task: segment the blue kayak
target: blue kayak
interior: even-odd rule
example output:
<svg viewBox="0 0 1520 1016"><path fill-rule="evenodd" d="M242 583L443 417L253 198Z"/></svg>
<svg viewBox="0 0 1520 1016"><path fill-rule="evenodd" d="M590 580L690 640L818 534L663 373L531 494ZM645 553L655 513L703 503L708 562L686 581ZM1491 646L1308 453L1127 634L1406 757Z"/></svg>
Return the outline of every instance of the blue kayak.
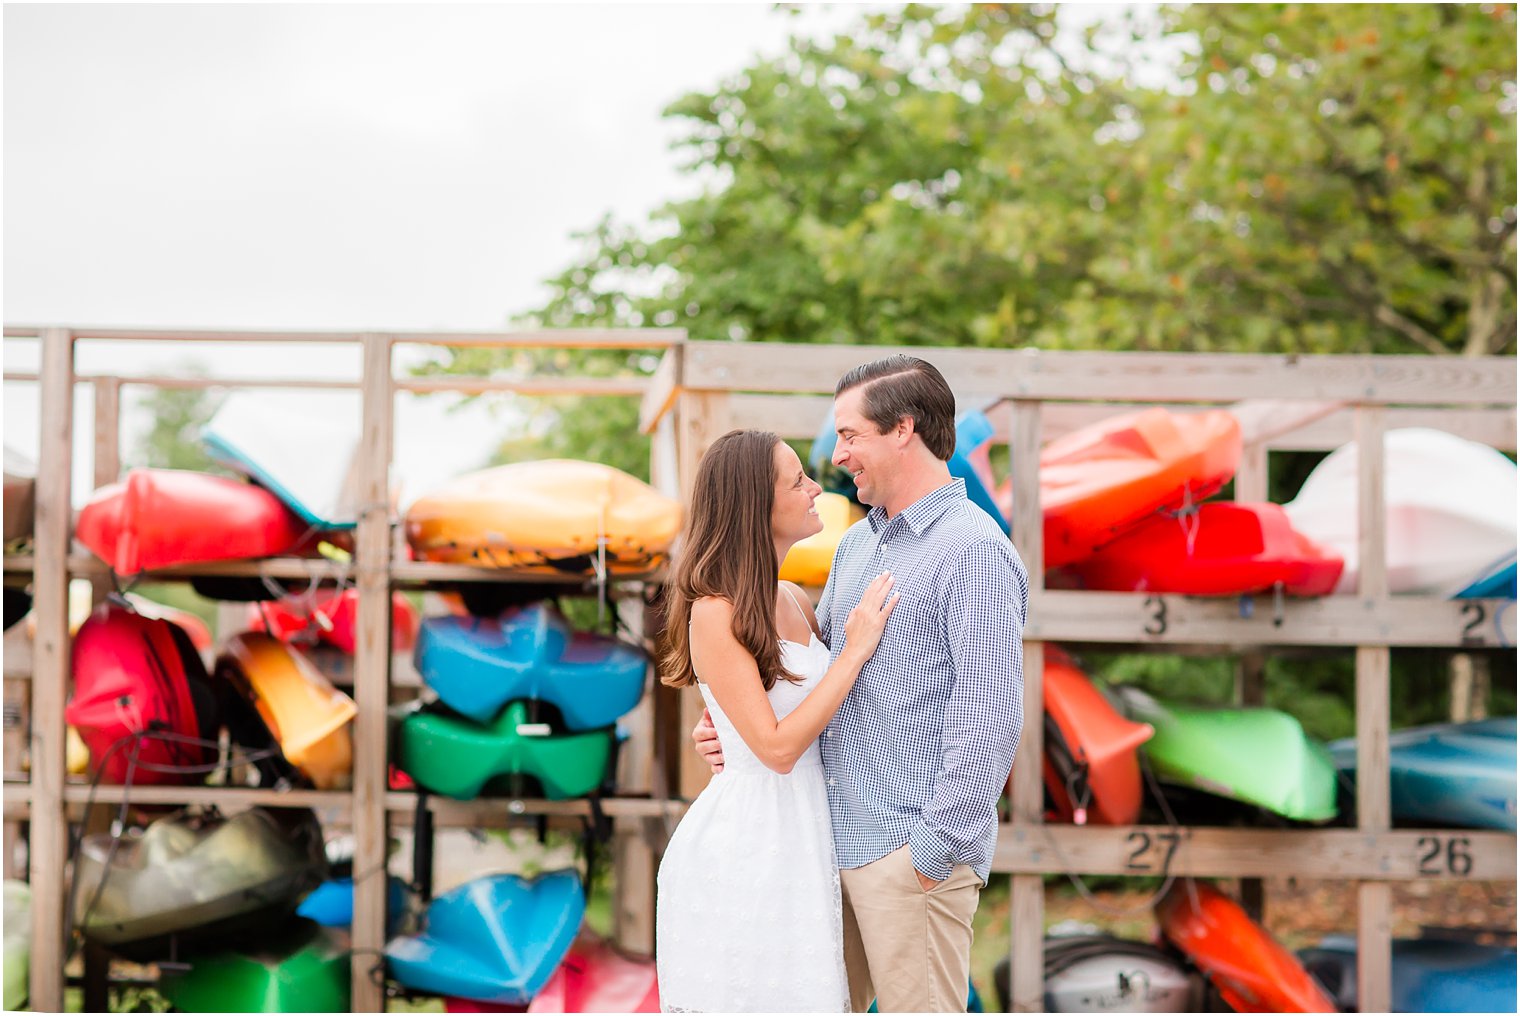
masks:
<svg viewBox="0 0 1520 1016"><path fill-rule="evenodd" d="M414 659L422 678L448 707L480 723L492 722L510 700L534 699L551 703L559 710L567 730L574 732L610 726L637 704L644 690L648 661L641 649L608 637L571 631L563 617L543 604L534 604L497 619L434 617L422 622Z"/></svg>
<svg viewBox="0 0 1520 1016"><path fill-rule="evenodd" d="M1517 600L1517 564L1515 555L1511 554L1508 559L1496 565L1470 584L1455 594L1453 598L1492 598Z"/></svg>
<svg viewBox="0 0 1520 1016"><path fill-rule="evenodd" d="M1516 831L1516 720L1512 716L1460 724L1441 724L1410 728L1393 733L1390 739L1391 804L1394 817L1406 821ZM1356 739L1345 739L1329 746L1338 771L1354 776L1356 765Z"/></svg>
<svg viewBox="0 0 1520 1016"><path fill-rule="evenodd" d="M974 410L959 414L956 423L956 447L948 465L952 476L965 480L968 498L984 510L1006 533L1010 531L1009 523L997 506L992 491L979 473L975 460L979 454L984 456L994 434L993 425L984 413ZM830 410L809 451L809 466L814 477L827 489L858 501L858 494L851 478L831 463L837 439L833 414Z"/></svg>
<svg viewBox="0 0 1520 1016"><path fill-rule="evenodd" d="M354 904L352 877L327 880L306 896L295 913L325 927L351 927ZM405 883L396 876L389 876L387 888L387 928L393 928L405 912L407 893Z"/></svg>
<svg viewBox="0 0 1520 1016"><path fill-rule="evenodd" d="M422 934L393 939L384 950L391 976L405 987L421 992L510 1005L526 1005L541 989L564 958L580 928L586 902L578 874L563 869L528 880L516 875L492 875L468 882L434 899L426 911Z"/></svg>
<svg viewBox="0 0 1520 1016"><path fill-rule="evenodd" d="M1516 949L1434 939L1395 939L1392 947L1392 1011L1402 1013L1437 1012L1515 1012L1517 1003ZM1357 948L1354 938L1340 935L1327 937L1319 947L1299 951L1298 956L1308 970L1326 987L1343 1012L1358 1012L1356 969Z"/></svg>

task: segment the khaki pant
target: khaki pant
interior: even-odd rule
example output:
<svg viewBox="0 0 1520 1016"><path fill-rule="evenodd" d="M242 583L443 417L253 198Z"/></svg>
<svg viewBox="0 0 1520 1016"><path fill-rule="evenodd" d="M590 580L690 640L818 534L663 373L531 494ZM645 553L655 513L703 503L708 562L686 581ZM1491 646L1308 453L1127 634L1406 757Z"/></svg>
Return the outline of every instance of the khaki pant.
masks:
<svg viewBox="0 0 1520 1016"><path fill-rule="evenodd" d="M865 866L841 870L846 964L853 1011L864 1012L875 997L881 1012L966 1012L973 920L979 899L982 881L968 865L956 865L947 880L926 894L918 880L908 844Z"/></svg>

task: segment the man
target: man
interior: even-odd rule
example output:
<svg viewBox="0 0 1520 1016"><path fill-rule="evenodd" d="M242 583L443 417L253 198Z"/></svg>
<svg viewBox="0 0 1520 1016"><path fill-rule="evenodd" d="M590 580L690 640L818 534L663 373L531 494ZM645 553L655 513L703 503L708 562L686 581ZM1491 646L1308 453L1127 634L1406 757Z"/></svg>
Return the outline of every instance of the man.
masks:
<svg viewBox="0 0 1520 1016"><path fill-rule="evenodd" d="M973 916L989 872L997 834L996 803L1010 773L1022 723L1022 633L1027 607L1027 572L1008 539L986 514L967 499L964 481L951 478L947 464L955 446L954 397L940 372L922 359L898 355L859 366L840 379L835 394L836 449L832 461L852 474L861 501L874 507L841 541L818 611L822 634L836 658L842 648L846 617L872 577L889 569L901 598L873 657L820 740L842 888L846 960L852 1004L859 1013L876 998L882 1011L965 1011ZM693 732L698 751L719 771L722 749L706 716Z"/></svg>

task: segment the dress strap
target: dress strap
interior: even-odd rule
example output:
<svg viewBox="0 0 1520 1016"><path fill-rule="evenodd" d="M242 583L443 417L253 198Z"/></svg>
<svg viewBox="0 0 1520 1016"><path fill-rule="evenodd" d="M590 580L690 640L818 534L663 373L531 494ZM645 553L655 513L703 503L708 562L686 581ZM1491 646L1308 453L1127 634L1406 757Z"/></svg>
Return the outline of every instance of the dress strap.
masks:
<svg viewBox="0 0 1520 1016"><path fill-rule="evenodd" d="M806 612L789 586L783 585L782 588L787 594L789 598L798 611L809 631L813 632L812 623Z"/></svg>

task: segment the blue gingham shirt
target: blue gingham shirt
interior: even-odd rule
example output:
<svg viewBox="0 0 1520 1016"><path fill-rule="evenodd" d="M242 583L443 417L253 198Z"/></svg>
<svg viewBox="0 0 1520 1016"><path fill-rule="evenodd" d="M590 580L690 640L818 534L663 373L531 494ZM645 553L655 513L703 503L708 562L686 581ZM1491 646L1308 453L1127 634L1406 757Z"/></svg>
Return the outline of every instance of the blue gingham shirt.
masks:
<svg viewBox="0 0 1520 1016"><path fill-rule="evenodd" d="M823 636L835 659L843 649L846 619L871 580L884 569L892 571L901 599L889 619L881 643L820 740L838 860L843 869L863 866L908 843L916 870L938 881L949 877L955 864L969 864L986 883L997 838L996 803L1008 780L1022 725L1022 639L1028 592L1026 570L1006 535L966 495L964 481L956 478L890 518L879 506L849 529L839 545L818 612Z"/></svg>

